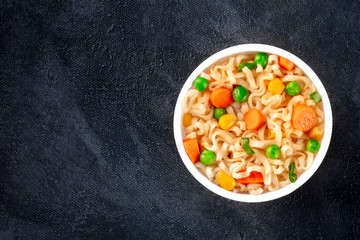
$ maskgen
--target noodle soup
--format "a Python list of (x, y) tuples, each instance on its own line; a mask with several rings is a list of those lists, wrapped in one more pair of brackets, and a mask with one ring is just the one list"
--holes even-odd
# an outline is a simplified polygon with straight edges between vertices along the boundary
[(221, 59), (208, 67), (195, 77), (193, 82), (181, 101), (183, 144), (188, 158), (183, 161), (188, 161), (195, 166), (197, 170), (211, 182), (228, 191), (245, 194), (258, 195), (279, 190), (300, 180), (305, 172), (310, 169), (321, 146), (325, 127), (325, 118), (322, 97), (311, 80), (301, 69), (288, 59), (280, 55), (262, 52), (247, 54), (237, 54)]

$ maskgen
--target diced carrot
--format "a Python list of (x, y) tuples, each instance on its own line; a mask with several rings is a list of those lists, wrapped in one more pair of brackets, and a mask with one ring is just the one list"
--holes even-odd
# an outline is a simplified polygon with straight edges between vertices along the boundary
[(204, 151), (206, 149), (204, 145), (205, 143), (206, 142), (202, 142), (199, 144), (199, 148), (200, 152)]
[(187, 139), (183, 141), (184, 147), (187, 154), (192, 162), (195, 163), (199, 161), (200, 159), (200, 154), (198, 142), (196, 138), (192, 139)]
[(257, 109), (251, 109), (245, 114), (244, 119), (246, 126), (247, 129), (252, 130), (256, 130), (258, 129), (264, 124), (265, 120), (265, 119), (261, 111)]
[[(252, 171), (248, 177), (244, 178), (237, 179), (238, 182), (242, 184), (262, 184), (264, 183), (264, 179), (262, 174), (261, 172), (253, 171)], [(245, 171), (244, 169), (243, 171), (239, 171), (241, 172)]]
[(212, 104), (213, 105), (218, 108), (224, 108), (230, 105), (233, 101), (232, 92), (228, 89), (224, 87), (220, 87), (222, 88), (218, 88), (211, 92), (210, 97), (210, 101)]
[(315, 112), (311, 107), (304, 104), (300, 104), (296, 106), (295, 106), (293, 110), (292, 119), (292, 123), (294, 127), (295, 128), (304, 132), (305, 132), (313, 128), (316, 123), (316, 118), (317, 116)]
[(285, 58), (280, 56), (279, 59), (279, 65), (288, 71), (291, 71), (295, 66), (295, 64), (289, 60)]

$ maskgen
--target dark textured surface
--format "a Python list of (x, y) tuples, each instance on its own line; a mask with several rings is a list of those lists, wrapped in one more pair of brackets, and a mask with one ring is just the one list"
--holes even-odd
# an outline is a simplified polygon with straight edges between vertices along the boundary
[[(358, 65), (360, 52), (359, 1), (285, 1), (281, 3), (273, 1), (236, 1), (224, 3), (220, 1), (104, 1), (65, 0), (61, 1), (1, 1), (0, 56), (0, 239), (334, 239), (359, 239), (359, 185), (360, 73)], [(278, 200), (257, 204), (246, 204), (220, 198), (200, 185), (185, 168), (174, 145), (172, 123), (173, 111), (177, 96), (185, 80), (194, 68), (206, 58), (221, 49), (242, 43), (266, 43), (283, 48), (297, 55), (310, 65), (322, 80), (329, 94), (334, 114), (334, 128), (332, 142), (326, 158), (315, 175), (303, 186), (291, 195)]]

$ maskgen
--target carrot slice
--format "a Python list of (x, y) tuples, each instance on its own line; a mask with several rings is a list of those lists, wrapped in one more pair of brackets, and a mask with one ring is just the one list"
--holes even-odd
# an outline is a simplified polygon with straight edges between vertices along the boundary
[(245, 114), (244, 119), (246, 126), (247, 129), (252, 130), (256, 130), (258, 129), (264, 124), (265, 120), (265, 119), (261, 111), (257, 109), (251, 109)]
[(279, 65), (288, 71), (291, 71), (295, 66), (295, 64), (289, 60), (285, 58), (280, 56), (279, 59)]
[(199, 161), (200, 159), (200, 154), (198, 142), (196, 138), (192, 139), (188, 139), (183, 141), (184, 147), (187, 154), (192, 162), (195, 163)]
[[(261, 172), (253, 171), (252, 171), (248, 177), (244, 178), (237, 179), (238, 182), (244, 184), (262, 184), (264, 183), (264, 179), (262, 174)], [(244, 169), (243, 171), (245, 171)], [(242, 172), (241, 170), (240, 172)]]
[(304, 104), (300, 104), (296, 106), (293, 108), (292, 121), (294, 128), (295, 128), (304, 132), (305, 132), (313, 128), (316, 123), (316, 118), (317, 116), (314, 110), (310, 107)]
[(210, 97), (210, 101), (212, 104), (213, 105), (218, 108), (224, 108), (230, 105), (233, 101), (232, 93), (229, 89), (222, 87), (220, 88), (218, 88), (211, 92)]

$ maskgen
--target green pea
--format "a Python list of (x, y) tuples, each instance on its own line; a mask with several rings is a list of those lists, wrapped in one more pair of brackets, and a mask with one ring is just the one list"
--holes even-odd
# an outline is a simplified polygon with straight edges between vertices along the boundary
[(309, 152), (315, 153), (319, 151), (320, 147), (320, 143), (316, 140), (309, 140), (307, 143), (306, 147)]
[(212, 164), (215, 160), (215, 153), (209, 150), (206, 149), (202, 151), (200, 155), (200, 160), (204, 165), (208, 165)]
[(273, 145), (269, 145), (266, 149), (266, 156), (272, 159), (276, 159), (280, 156), (281, 152), (279, 146), (275, 145), (274, 143)]
[(214, 109), (214, 113), (213, 115), (216, 120), (220, 120), (219, 119), (222, 115), (227, 114), (227, 112), (225, 108), (216, 108)]
[(202, 77), (197, 77), (194, 82), (195, 87), (197, 90), (202, 91), (206, 90), (206, 88), (207, 88), (209, 84), (207, 80), (208, 79), (206, 79)]
[(233, 91), (233, 99), (237, 102), (244, 102), (248, 99), (249, 95), (249, 94), (248, 90), (245, 87), (240, 86), (236, 87)]
[(301, 92), (301, 88), (299, 84), (295, 81), (291, 81), (293, 82), (288, 83), (285, 90), (286, 90), (286, 93), (291, 96), (294, 96), (300, 93)]
[(265, 69), (268, 63), (268, 58), (267, 54), (263, 53), (259, 53), (255, 55), (254, 60), (254, 61), (256, 65), (259, 64), (261, 65), (263, 69)]
[(240, 64), (239, 64), (238, 68), (238, 72), (242, 72), (242, 70), (244, 67), (248, 67), (248, 69), (253, 70), (255, 68), (256, 64), (254, 63), (242, 63)]

